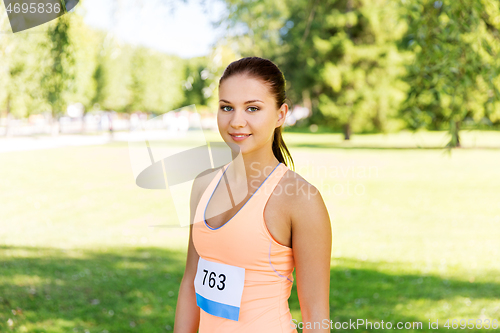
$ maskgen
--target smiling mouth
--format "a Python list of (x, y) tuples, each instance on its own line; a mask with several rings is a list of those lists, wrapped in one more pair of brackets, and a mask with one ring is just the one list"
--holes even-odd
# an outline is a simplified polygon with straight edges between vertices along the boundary
[(230, 134), (232, 137), (241, 138), (250, 136), (252, 134), (248, 134), (244, 135), (245, 134), (238, 135)]
[(251, 134), (242, 134), (238, 135), (230, 134), (230, 135), (232, 139), (232, 140), (237, 142), (247, 140), (245, 139), (251, 136)]

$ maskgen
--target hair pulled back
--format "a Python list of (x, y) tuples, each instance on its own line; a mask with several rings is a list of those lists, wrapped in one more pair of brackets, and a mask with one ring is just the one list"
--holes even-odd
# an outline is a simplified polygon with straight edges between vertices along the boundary
[[(270, 60), (257, 57), (246, 57), (233, 62), (228, 65), (219, 81), (219, 86), (226, 79), (237, 74), (243, 74), (260, 80), (267, 84), (271, 93), (275, 97), (277, 109), (279, 108), (286, 102), (286, 93), (285, 89), (286, 83), (285, 77), (278, 67)], [(283, 139), (282, 135), (283, 125), (275, 128), (274, 133), (272, 147), (273, 153), (279, 162), (283, 163), (289, 167), (294, 168), (293, 160), (289, 151)]]

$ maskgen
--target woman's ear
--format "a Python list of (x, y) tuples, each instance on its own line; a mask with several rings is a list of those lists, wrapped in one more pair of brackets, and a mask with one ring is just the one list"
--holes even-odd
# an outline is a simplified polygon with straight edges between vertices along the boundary
[(278, 120), (276, 125), (278, 125), (275, 127), (279, 127), (282, 126), (286, 118), (286, 116), (288, 112), (288, 105), (285, 103), (283, 103), (278, 111)]

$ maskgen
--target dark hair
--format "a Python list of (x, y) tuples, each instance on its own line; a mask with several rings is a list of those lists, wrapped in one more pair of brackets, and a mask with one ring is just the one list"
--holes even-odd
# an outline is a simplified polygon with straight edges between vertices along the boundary
[[(237, 74), (245, 74), (257, 79), (261, 80), (269, 86), (271, 93), (275, 96), (277, 108), (280, 108), (285, 102), (287, 98), (285, 89), (286, 83), (285, 77), (278, 67), (273, 62), (269, 60), (257, 57), (246, 57), (233, 62), (228, 65), (219, 81), (219, 87), (223, 80)], [(292, 167), (294, 170), (294, 164), (290, 153), (282, 137), (282, 126), (275, 128), (272, 146), (272, 150), (278, 161)]]

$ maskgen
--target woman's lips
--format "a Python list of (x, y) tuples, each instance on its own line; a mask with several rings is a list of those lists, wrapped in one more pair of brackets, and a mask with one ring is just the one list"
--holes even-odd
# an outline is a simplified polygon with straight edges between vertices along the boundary
[(242, 141), (249, 137), (250, 135), (251, 137), (251, 134), (240, 136), (242, 135), (238, 136), (235, 136), (237, 135), (230, 134), (233, 140), (236, 141)]

